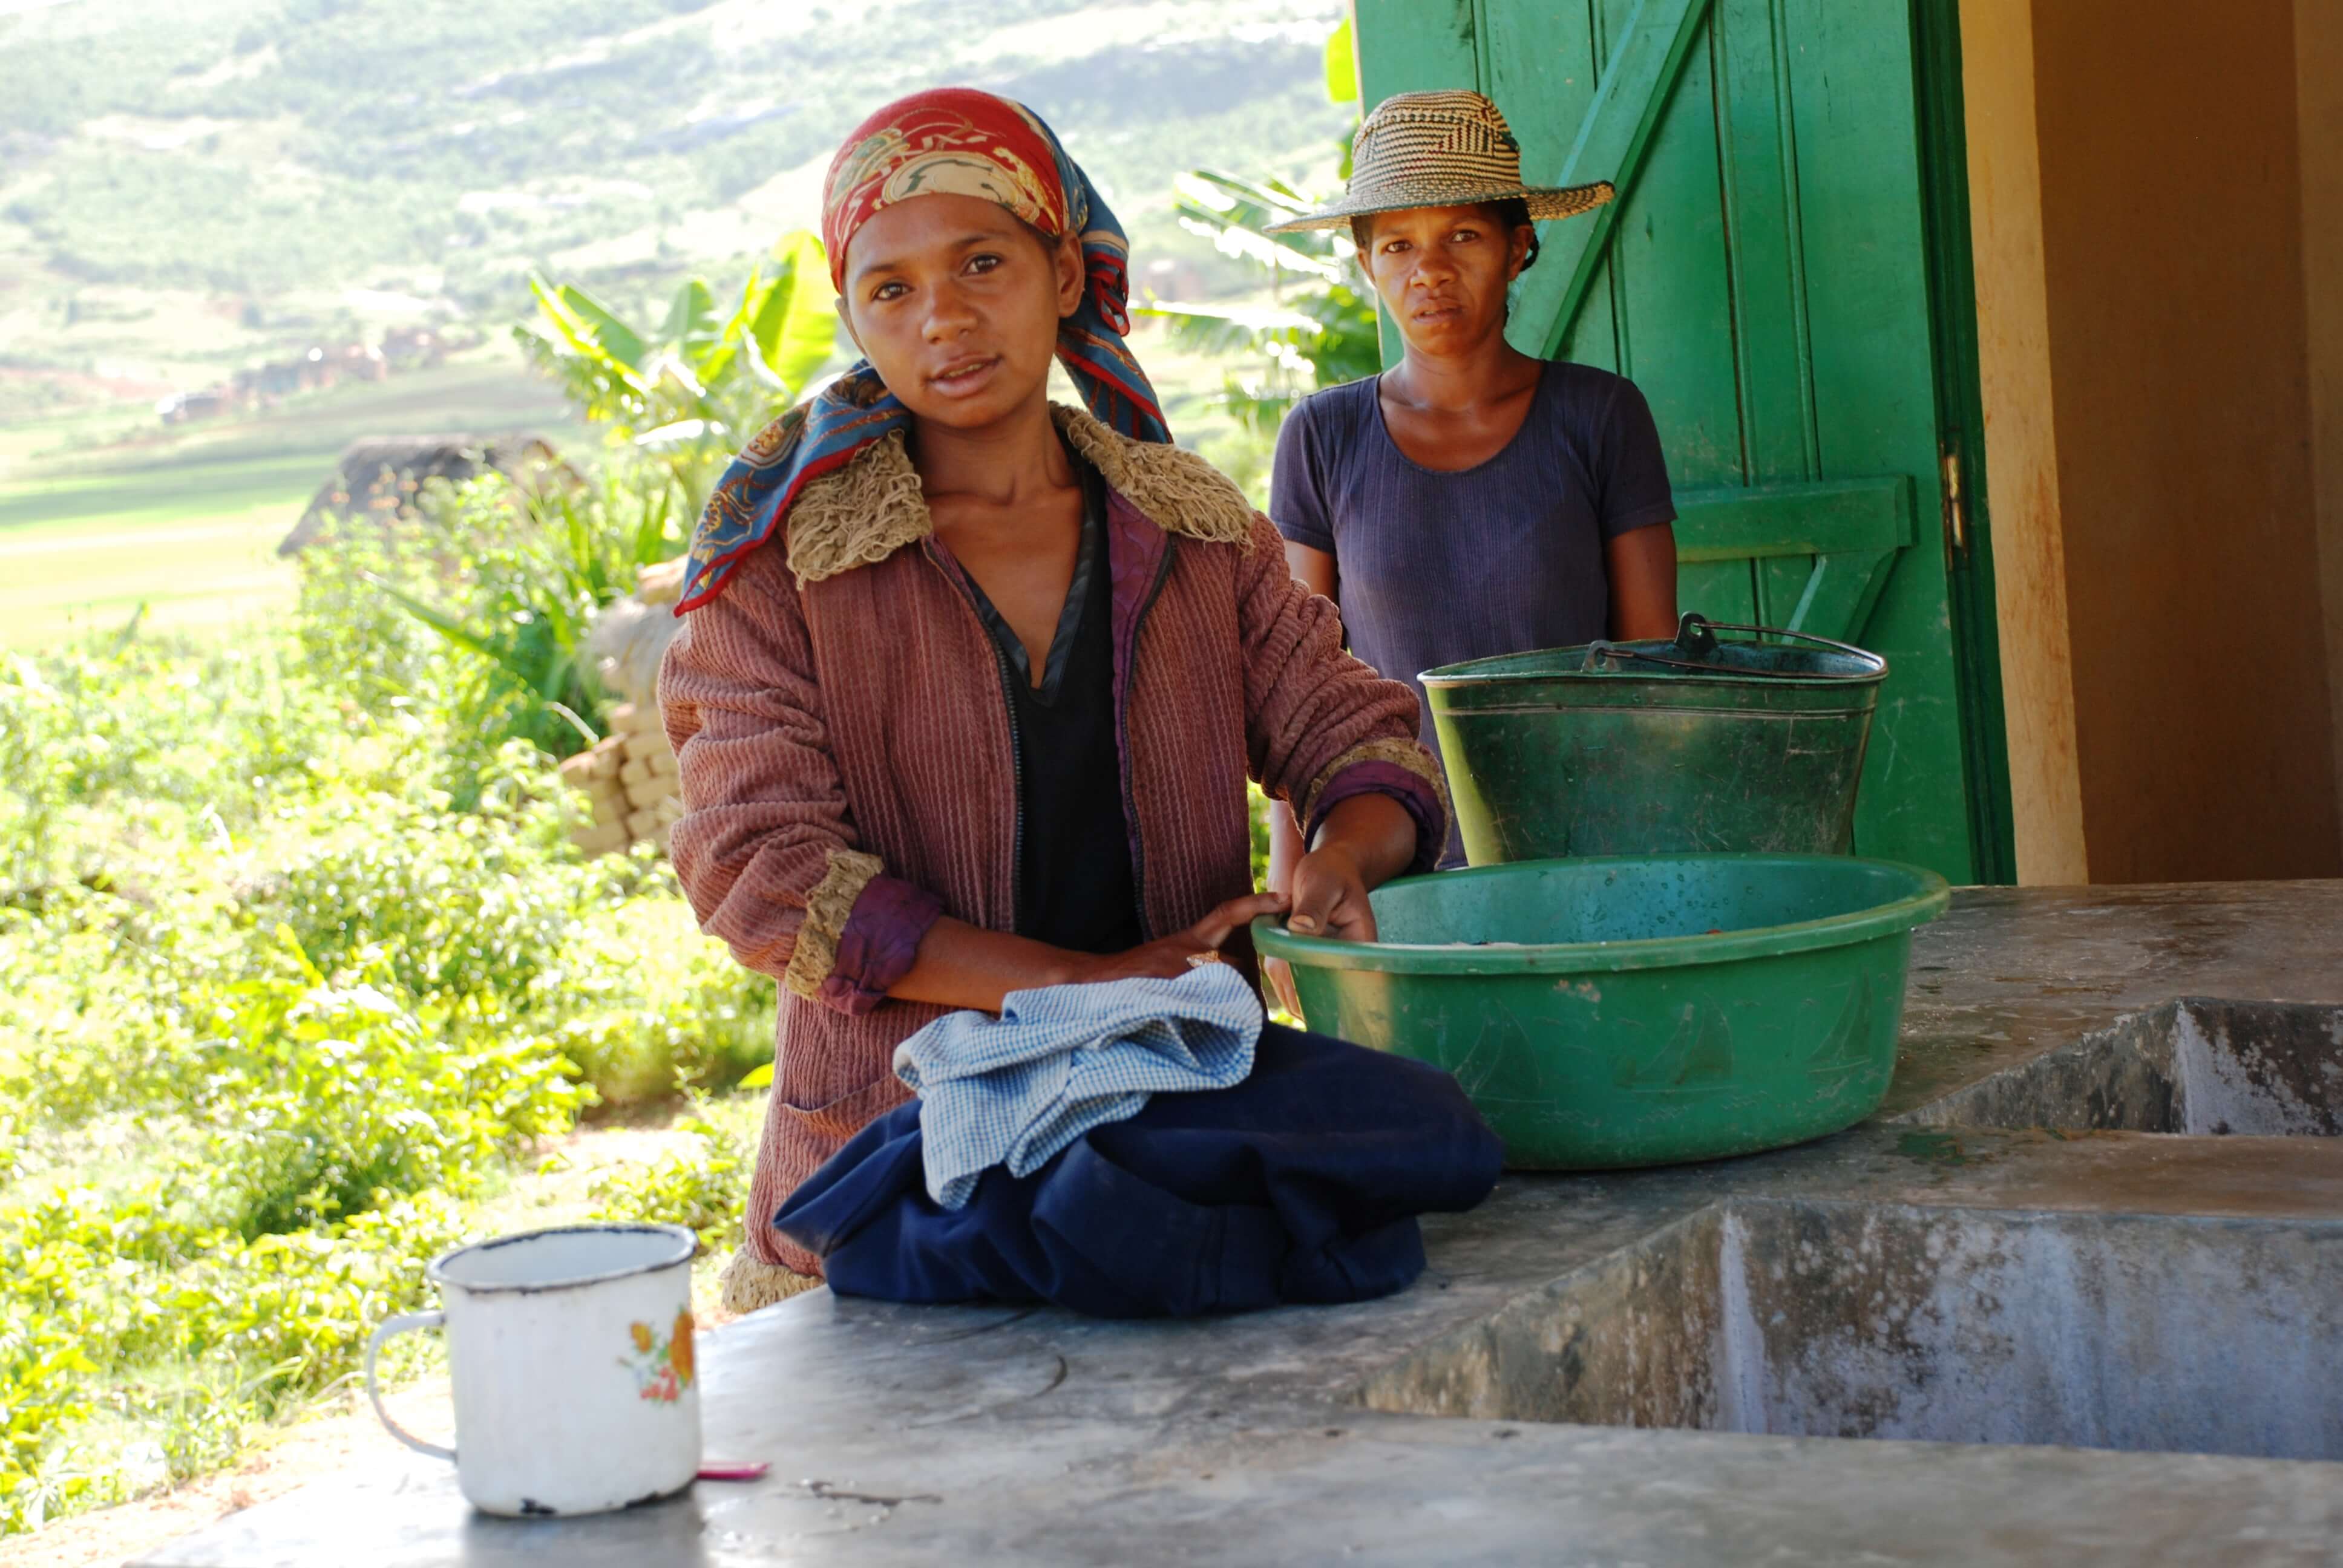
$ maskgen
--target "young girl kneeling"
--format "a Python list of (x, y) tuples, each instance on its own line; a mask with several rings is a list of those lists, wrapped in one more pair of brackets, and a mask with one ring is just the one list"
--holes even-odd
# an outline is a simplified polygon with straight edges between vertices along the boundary
[[(1309, 847), (1290, 884), (1293, 929), (1373, 940), (1368, 890), (1437, 860), (1447, 834), (1443, 786), (1417, 734), (1416, 699), (1343, 653), (1334, 608), (1289, 579), (1278, 534), (1219, 473), (1171, 444), (1150, 384), (1127, 349), (1125, 242), (1114, 218), (1045, 126), (1016, 104), (970, 89), (920, 93), (879, 111), (832, 162), (822, 223), (843, 320), (866, 358), (824, 393), (759, 434), (720, 482), (693, 540), (683, 601), (688, 622), (668, 654), (659, 690), (689, 809), (672, 830), (673, 861), (705, 929), (783, 986), (774, 1088), (749, 1201), (748, 1247), (726, 1274), (727, 1305), (743, 1312), (816, 1282), (820, 1262), (769, 1225), (780, 1201), (859, 1129), (910, 1095), (890, 1070), (894, 1046), (946, 1010), (1000, 1008), (1006, 993), (1051, 984), (1180, 975), (1223, 950), (1249, 967), (1246, 922), (1289, 901), (1252, 892), (1246, 778), (1292, 807)], [(1044, 388), (1054, 354), (1089, 410), (1050, 405)]]

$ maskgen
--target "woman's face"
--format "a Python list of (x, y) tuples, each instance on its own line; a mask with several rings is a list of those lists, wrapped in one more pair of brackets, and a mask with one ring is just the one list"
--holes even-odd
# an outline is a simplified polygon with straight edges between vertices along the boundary
[(967, 430), (989, 426), (1043, 395), (1061, 319), (1078, 307), (1084, 281), (1079, 243), (1071, 237), (1051, 246), (1003, 207), (977, 196), (940, 194), (905, 200), (880, 210), (850, 240), (840, 310), (853, 338), (888, 387), (918, 418)]
[(1506, 286), (1523, 267), (1531, 236), (1527, 227), (1508, 232), (1485, 207), (1445, 206), (1376, 215), (1369, 219), (1366, 270), (1411, 348), (1433, 355), (1457, 353), (1503, 331)]

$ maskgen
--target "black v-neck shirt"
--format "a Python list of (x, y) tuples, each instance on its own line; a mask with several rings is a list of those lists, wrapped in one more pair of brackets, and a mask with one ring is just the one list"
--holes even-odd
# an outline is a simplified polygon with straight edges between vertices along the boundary
[(1123, 800), (1113, 692), (1112, 604), (1103, 481), (1086, 465), (1081, 465), (1084, 492), (1082, 531), (1077, 563), (1038, 689), (1032, 682), (1029, 656), (1021, 639), (970, 578), (976, 608), (1003, 661), (1018, 756), (1020, 836), (1015, 914), (1017, 934), (1074, 951), (1115, 953), (1141, 944), (1142, 937)]

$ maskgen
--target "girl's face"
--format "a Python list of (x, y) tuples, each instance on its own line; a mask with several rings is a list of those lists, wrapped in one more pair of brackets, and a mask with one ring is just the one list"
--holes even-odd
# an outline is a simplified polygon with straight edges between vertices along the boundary
[(1484, 206), (1444, 206), (1378, 214), (1369, 218), (1365, 260), (1370, 277), (1410, 347), (1433, 355), (1453, 354), (1477, 345), (1503, 327), (1506, 286), (1522, 271), (1532, 233), (1525, 227), (1508, 232)]
[(857, 231), (849, 244), (843, 291), (837, 306), (850, 335), (890, 391), (918, 418), (960, 429), (981, 429), (1044, 396), (1060, 320), (1078, 308), (1085, 279), (1078, 239), (1045, 241), (1006, 209), (977, 196), (939, 194), (900, 202), (879, 212)]

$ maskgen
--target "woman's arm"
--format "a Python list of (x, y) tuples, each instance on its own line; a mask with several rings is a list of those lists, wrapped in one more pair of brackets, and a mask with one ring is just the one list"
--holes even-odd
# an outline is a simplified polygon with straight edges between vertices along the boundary
[(1314, 594), (1339, 604), (1336, 558), (1331, 553), (1287, 538), (1282, 545), (1290, 577)]
[(1600, 516), (1610, 597), (1607, 635), (1617, 640), (1658, 639), (1672, 637), (1677, 619), (1675, 543), (1672, 525), (1676, 514), (1659, 433), (1646, 399), (1632, 381), (1620, 380), (1606, 417), (1597, 458)]
[(1604, 543), (1610, 603), (1608, 636), (1616, 640), (1663, 639), (1673, 637), (1678, 618), (1676, 556), (1672, 524), (1656, 524), (1617, 535)]

